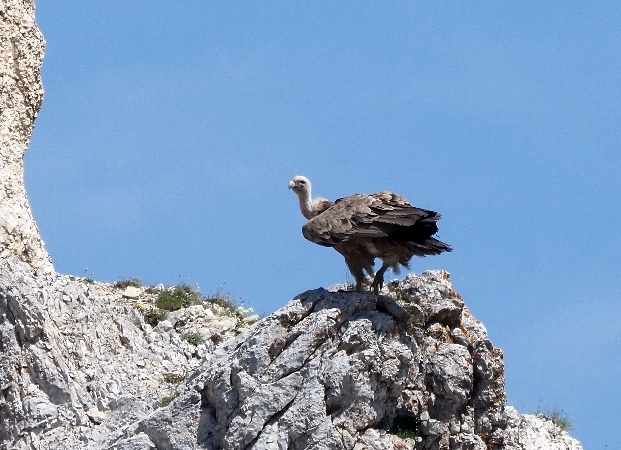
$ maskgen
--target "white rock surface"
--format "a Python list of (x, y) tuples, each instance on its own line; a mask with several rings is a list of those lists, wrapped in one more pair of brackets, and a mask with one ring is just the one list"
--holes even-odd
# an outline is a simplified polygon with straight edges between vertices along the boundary
[[(0, 362), (0, 449), (198, 449), (284, 448), (301, 449), (434, 449), (581, 450), (580, 444), (550, 422), (535, 416), (524, 416), (505, 406), (503, 353), (492, 345), (483, 325), (472, 317), (459, 295), (452, 290), (448, 273), (440, 271), (407, 276), (402, 283), (389, 283), (382, 296), (314, 290), (303, 294), (234, 338), (237, 319), (217, 315), (200, 305), (169, 313), (170, 317), (155, 328), (145, 323), (141, 312), (152, 306), (155, 295), (142, 297), (139, 301), (123, 298), (121, 288), (56, 274), (42, 274), (12, 257), (0, 260), (0, 341), (3, 357)], [(200, 330), (212, 338), (196, 347), (181, 338), (189, 330)], [(417, 440), (390, 432), (397, 421), (405, 422)], [(159, 407), (165, 397), (175, 398), (169, 406)]]
[[(53, 273), (41, 274), (27, 264), (11, 256), (0, 260), (0, 399), (0, 449), (105, 448), (123, 437), (127, 426), (158, 407), (163, 398), (176, 395), (177, 385), (196, 369), (215, 346), (213, 339), (196, 346), (181, 338), (186, 331), (201, 328), (208, 329), (210, 335), (221, 333), (216, 340), (223, 341), (236, 334), (235, 330), (220, 330), (220, 320), (229, 320), (216, 315), (199, 314), (200, 309), (193, 307), (195, 318), (181, 310), (174, 312), (185, 319), (177, 330), (168, 320), (163, 333), (146, 323), (141, 312), (151, 307), (156, 295), (144, 296), (138, 301), (123, 298), (123, 290), (104, 283), (95, 283)], [(138, 445), (141, 439), (132, 439), (127, 445)]]
[(139, 288), (134, 286), (130, 286), (126, 287), (122, 294), (124, 298), (135, 299), (139, 298), (142, 293), (142, 289)]
[(552, 422), (536, 415), (523, 415), (518, 413), (514, 408), (508, 407), (507, 412), (509, 423), (509, 427), (508, 440), (510, 444), (509, 448), (529, 450), (582, 450), (581, 444), (575, 439), (569, 436), (567, 432), (563, 431)]
[[(459, 295), (453, 291), (447, 272), (435, 271), (418, 276), (408, 275), (402, 283), (390, 283), (380, 298), (370, 294), (332, 293), (321, 289), (304, 293), (283, 308), (217, 348), (185, 384), (180, 396), (168, 407), (156, 411), (141, 421), (134, 433), (147, 435), (157, 448), (176, 449), (464, 449), (494, 450), (581, 449), (578, 443), (551, 423), (532, 416), (522, 416), (506, 406), (502, 352), (492, 345), (482, 324), (472, 317)], [(397, 434), (393, 428), (396, 422), (405, 423), (418, 438)]]
[(34, 3), (30, 0), (2, 0), (0, 4), (0, 81), (0, 257), (14, 256), (36, 268), (49, 273), (53, 270), (50, 258), (45, 250), (37, 227), (33, 219), (25, 189), (23, 175), (23, 158), (31, 136), (36, 116), (40, 108), (43, 96), (40, 72), (45, 42), (35, 22), (34, 15)]

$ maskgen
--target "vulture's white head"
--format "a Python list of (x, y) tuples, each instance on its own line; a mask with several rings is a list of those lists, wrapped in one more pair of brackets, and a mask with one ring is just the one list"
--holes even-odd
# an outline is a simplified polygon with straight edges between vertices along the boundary
[(293, 178), (289, 183), (289, 187), (297, 196), (299, 200), (300, 209), (304, 217), (309, 220), (317, 214), (313, 210), (313, 203), (311, 197), (311, 184), (308, 178), (298, 175)]
[(311, 184), (308, 178), (301, 176), (296, 176), (289, 182), (289, 187), (297, 196), (299, 200), (300, 209), (304, 217), (310, 220), (312, 218), (323, 212), (330, 207), (333, 203), (326, 199), (321, 197), (314, 199), (311, 198)]
[(299, 175), (293, 178), (289, 183), (289, 188), (294, 191), (295, 194), (301, 199), (310, 199), (311, 188), (311, 184), (308, 178), (303, 176)]

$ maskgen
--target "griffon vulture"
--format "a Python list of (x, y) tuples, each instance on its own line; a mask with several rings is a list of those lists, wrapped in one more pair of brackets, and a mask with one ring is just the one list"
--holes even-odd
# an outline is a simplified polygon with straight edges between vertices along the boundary
[[(295, 176), (288, 185), (298, 197), (301, 212), (308, 221), (302, 228), (302, 233), (307, 240), (326, 247), (333, 247), (344, 256), (347, 265), (356, 282), (356, 291), (361, 292), (365, 277), (364, 271), (372, 278), (371, 287), (376, 295), (384, 282), (384, 274), (389, 267), (398, 274), (399, 265), (407, 268), (411, 257), (433, 255), (452, 250), (450, 246), (433, 237), (438, 230), (436, 222), (442, 217), (438, 213), (412, 206), (402, 196), (386, 191), (370, 195), (358, 194), (336, 200), (334, 203), (322, 198), (313, 201), (311, 197), (311, 183), (305, 176)], [(375, 275), (373, 268), (376, 256), (384, 262)]]

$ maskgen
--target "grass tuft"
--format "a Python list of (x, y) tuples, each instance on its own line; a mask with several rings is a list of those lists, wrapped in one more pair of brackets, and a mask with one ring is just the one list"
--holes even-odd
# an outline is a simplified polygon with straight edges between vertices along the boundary
[(232, 297), (228, 294), (225, 294), (218, 292), (213, 295), (206, 298), (206, 301), (218, 306), (226, 312), (233, 316), (235, 315), (236, 304)]
[(254, 310), (251, 308), (245, 308), (242, 306), (238, 306), (236, 301), (228, 294), (219, 291), (215, 294), (204, 299), (216, 306), (216, 311), (221, 314), (227, 316), (238, 319), (235, 330), (238, 333), (248, 326), (256, 322), (259, 318), (259, 316), (253, 314)]
[(348, 292), (355, 292), (356, 288), (356, 284), (352, 282), (347, 282), (345, 285), (345, 290)]
[(170, 405), (170, 404), (177, 396), (176, 394), (172, 394), (174, 395), (167, 396), (161, 399), (160, 403), (160, 407), (166, 407)]
[(573, 429), (573, 425), (571, 421), (567, 415), (563, 411), (554, 407), (544, 410), (540, 410), (535, 413), (537, 416), (550, 421), (554, 423), (558, 427), (562, 430), (568, 432)]

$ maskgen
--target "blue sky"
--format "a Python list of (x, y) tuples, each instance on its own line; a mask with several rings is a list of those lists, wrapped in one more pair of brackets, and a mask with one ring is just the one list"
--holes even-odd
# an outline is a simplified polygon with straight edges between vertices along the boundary
[(314, 2), (310, 3), (248, 2), (80, 1), (38, 0), (36, 16), (47, 43), (43, 72), (45, 97), (25, 163), (27, 188), (33, 212), (57, 271), (108, 281), (135, 276), (150, 284), (197, 283), (205, 295), (222, 290), (267, 315), (302, 291), (346, 280), (348, 275), (341, 255), (303, 240), (300, 229), (304, 221), (287, 183), (294, 175), (305, 174), (313, 181), (314, 193), (332, 199), (355, 193), (389, 189), (403, 195), (415, 205), (441, 212), (440, 238), (454, 246), (454, 253), (412, 261), (412, 270), (445, 269), (475, 315), (485, 323), (493, 342), (504, 350), (509, 402), (523, 412), (554, 407), (563, 410), (575, 425), (572, 433), (588, 449), (621, 448), (621, 288), (619, 283), (621, 164), (621, 5), (615, 2), (564, 3), (432, 2)]

